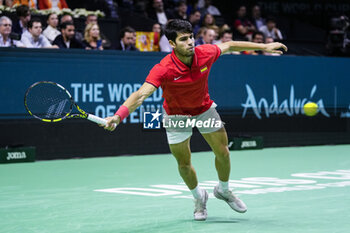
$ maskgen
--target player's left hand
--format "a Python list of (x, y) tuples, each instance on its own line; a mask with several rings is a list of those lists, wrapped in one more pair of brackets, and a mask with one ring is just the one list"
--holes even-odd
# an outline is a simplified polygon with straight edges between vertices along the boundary
[(267, 47), (263, 50), (266, 52), (271, 53), (283, 54), (283, 51), (277, 49), (283, 49), (286, 53), (288, 49), (284, 44), (278, 42), (274, 42), (274, 43), (265, 44), (266, 46)]

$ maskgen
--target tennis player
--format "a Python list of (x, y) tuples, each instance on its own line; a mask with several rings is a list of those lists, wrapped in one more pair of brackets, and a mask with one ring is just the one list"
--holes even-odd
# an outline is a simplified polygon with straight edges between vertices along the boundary
[(162, 87), (164, 100), (163, 107), (163, 122), (178, 122), (183, 121), (185, 124), (177, 124), (185, 127), (166, 127), (168, 143), (172, 154), (177, 160), (179, 172), (185, 183), (192, 193), (195, 200), (194, 220), (206, 220), (207, 216), (206, 204), (208, 199), (208, 194), (206, 190), (199, 187), (196, 173), (191, 163), (190, 138), (192, 134), (192, 125), (186, 125), (187, 120), (196, 122), (209, 120), (215, 123), (207, 124), (196, 124), (198, 129), (215, 154), (215, 164), (219, 179), (219, 183), (214, 189), (214, 196), (226, 202), (234, 210), (240, 213), (246, 212), (247, 208), (243, 201), (233, 194), (229, 188), (230, 160), (227, 133), (215, 108), (216, 104), (211, 99), (208, 92), (208, 76), (213, 63), (223, 54), (234, 51), (261, 50), (271, 53), (283, 54), (279, 49), (287, 50), (286, 46), (280, 43), (262, 44), (258, 43), (231, 41), (216, 45), (208, 44), (194, 47), (194, 38), (191, 25), (188, 21), (175, 19), (168, 22), (165, 29), (165, 34), (168, 39), (173, 51), (152, 68), (143, 85), (126, 100), (113, 117), (106, 117), (107, 123), (105, 129), (112, 131), (116, 128), (112, 124), (118, 124), (142, 104), (144, 100), (152, 94), (157, 88)]

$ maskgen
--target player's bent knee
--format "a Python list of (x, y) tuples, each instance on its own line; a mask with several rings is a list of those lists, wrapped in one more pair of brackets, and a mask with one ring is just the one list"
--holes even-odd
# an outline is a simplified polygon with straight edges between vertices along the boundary
[(215, 153), (217, 157), (226, 159), (230, 157), (230, 154), (227, 146), (222, 146), (219, 151), (218, 151)]

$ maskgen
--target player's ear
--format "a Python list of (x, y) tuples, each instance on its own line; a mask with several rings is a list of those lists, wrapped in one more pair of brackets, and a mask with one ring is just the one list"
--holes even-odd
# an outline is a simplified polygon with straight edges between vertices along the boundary
[(174, 41), (170, 40), (169, 39), (169, 43), (172, 48), (175, 49), (176, 45), (176, 43)]

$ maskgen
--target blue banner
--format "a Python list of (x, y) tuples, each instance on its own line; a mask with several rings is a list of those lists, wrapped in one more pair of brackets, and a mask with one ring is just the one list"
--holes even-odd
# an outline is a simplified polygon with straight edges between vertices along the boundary
[[(278, 57), (231, 55), (222, 55), (214, 65), (209, 76), (209, 92), (213, 100), (217, 103), (219, 111), (232, 111), (244, 118), (249, 114), (253, 114), (257, 119), (266, 118), (276, 115), (294, 116), (303, 114), (302, 109), (303, 105), (309, 101), (317, 103), (320, 109), (320, 114), (325, 117), (339, 116), (344, 117), (350, 117), (350, 82), (348, 71), (350, 64), (350, 59), (346, 58), (305, 57), (284, 56)], [(24, 95), (28, 87), (35, 82), (45, 80), (56, 82), (67, 88), (81, 108), (102, 117), (113, 115), (118, 108), (129, 96), (133, 92), (141, 86), (152, 67), (162, 59), (166, 54), (162, 53), (149, 53), (109, 51), (69, 51), (21, 49), (0, 49), (0, 119), (11, 119), (30, 118), (25, 110), (23, 102)], [(139, 109), (132, 114), (126, 121), (133, 123), (142, 123), (142, 111), (160, 109), (162, 104), (162, 90), (158, 89), (155, 93), (148, 98)]]

